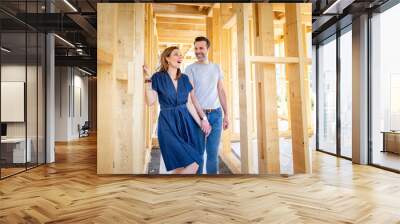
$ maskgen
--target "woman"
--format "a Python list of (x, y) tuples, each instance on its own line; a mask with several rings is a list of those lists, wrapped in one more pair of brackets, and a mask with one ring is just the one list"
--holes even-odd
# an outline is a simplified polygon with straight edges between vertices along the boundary
[(161, 55), (159, 71), (149, 77), (149, 71), (147, 67), (143, 65), (145, 77), (147, 104), (151, 106), (158, 98), (161, 109), (158, 120), (158, 138), (161, 152), (167, 171), (171, 171), (176, 174), (195, 174), (199, 166), (203, 161), (202, 149), (203, 145), (202, 140), (204, 136), (201, 131), (207, 135), (211, 132), (211, 127), (194, 94), (194, 91), (188, 77), (180, 72), (180, 65), (183, 59), (178, 47), (173, 46), (165, 49)]

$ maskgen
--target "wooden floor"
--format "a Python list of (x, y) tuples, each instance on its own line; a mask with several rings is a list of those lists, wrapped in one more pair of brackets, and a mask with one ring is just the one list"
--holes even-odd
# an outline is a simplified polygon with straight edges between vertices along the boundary
[(400, 223), (400, 175), (372, 167), (353, 165), (348, 161), (320, 153), (314, 153), (314, 175), (298, 175), (289, 177), (271, 176), (187, 177), (143, 177), (125, 175), (119, 176), (96, 176), (96, 138), (90, 137), (80, 141), (57, 145), (56, 154), (57, 163), (40, 167), (0, 181), (0, 223), (184, 223), (386, 223)]

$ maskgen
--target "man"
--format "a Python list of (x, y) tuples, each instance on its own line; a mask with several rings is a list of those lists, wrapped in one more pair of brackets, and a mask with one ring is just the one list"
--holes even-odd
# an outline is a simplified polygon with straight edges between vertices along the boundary
[[(208, 51), (210, 47), (210, 41), (205, 37), (201, 36), (194, 39), (194, 48), (197, 61), (186, 68), (185, 72), (188, 76), (195, 90), (195, 94), (206, 116), (200, 118), (203, 120), (208, 120), (212, 128), (210, 134), (205, 139), (205, 150), (207, 154), (206, 167), (207, 174), (218, 174), (218, 153), (222, 127), (225, 131), (229, 126), (227, 104), (225, 91), (223, 85), (223, 75), (219, 65), (218, 64), (214, 64), (208, 61)], [(201, 174), (203, 169), (203, 164), (200, 164), (199, 169), (199, 174)], [(222, 114), (221, 105), (223, 110), (224, 116)], [(201, 126), (207, 122), (202, 122)], [(204, 150), (202, 154), (204, 155)]]

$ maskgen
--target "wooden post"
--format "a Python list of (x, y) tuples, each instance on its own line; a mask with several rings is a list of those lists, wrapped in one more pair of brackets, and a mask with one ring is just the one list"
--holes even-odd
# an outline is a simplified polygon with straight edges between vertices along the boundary
[[(312, 126), (311, 109), (310, 90), (310, 82), (309, 69), (309, 65), (308, 63), (304, 66), (305, 82), (305, 90), (304, 94), (306, 107), (307, 125), (307, 136), (309, 132), (309, 130), (312, 130)], [(302, 21), (302, 41), (304, 46), (303, 50), (304, 52), (303, 53), (306, 59), (308, 57), (307, 52), (307, 41), (306, 34), (307, 28), (306, 30), (306, 25), (304, 25), (305, 21)]]
[[(211, 41), (209, 42), (213, 43), (213, 21), (212, 17), (207, 17), (206, 20), (206, 32), (207, 38)], [(211, 61), (213, 61), (213, 50), (212, 47), (208, 53), (208, 59)]]
[[(144, 62), (144, 35), (145, 29), (144, 25), (145, 11), (144, 4), (98, 4), (98, 50), (106, 53), (102, 55), (111, 55), (112, 62), (108, 64), (99, 64), (98, 77), (98, 151), (98, 174), (143, 174), (145, 170), (144, 164), (145, 148), (145, 129), (144, 116), (145, 112), (144, 97), (144, 86), (143, 81), (142, 66)], [(127, 32), (127, 26), (132, 28)]]
[[(114, 137), (113, 132), (107, 132), (108, 127), (112, 127), (113, 120), (109, 119), (102, 119), (112, 114), (112, 93), (108, 87), (106, 86), (113, 82), (112, 71), (113, 51), (115, 40), (113, 33), (115, 33), (116, 15), (116, 5), (106, 4), (98, 4), (97, 9), (98, 9), (97, 20), (98, 27), (97, 32), (97, 40), (98, 52), (102, 52), (102, 54), (97, 53), (97, 61), (99, 62), (97, 72), (97, 87), (98, 91), (97, 96), (97, 113), (98, 117), (97, 126), (97, 173), (100, 174), (113, 173), (113, 150), (115, 138)], [(109, 26), (105, 26), (108, 22)], [(107, 63), (101, 63), (103, 62), (109, 62)]]
[(212, 23), (212, 33), (214, 34), (212, 37), (211, 47), (212, 55), (212, 62), (216, 64), (221, 64), (221, 45), (222, 39), (221, 30), (222, 32), (221, 23), (220, 12), (220, 8), (214, 8), (213, 10)]
[(305, 102), (305, 75), (304, 73), (307, 60), (304, 54), (304, 44), (302, 40), (302, 34), (303, 30), (301, 24), (300, 4), (285, 4), (286, 27), (285, 40), (285, 51), (287, 57), (299, 57), (299, 64), (287, 64), (287, 71), (289, 82), (290, 115), (291, 123), (292, 141), (293, 161), (294, 173), (312, 173), (310, 153), (308, 148), (307, 121), (307, 114)]
[[(231, 35), (230, 30), (223, 29), (222, 24), (220, 27), (220, 31), (223, 40), (221, 47), (223, 57), (221, 57), (221, 67), (223, 71), (224, 75), (224, 79), (223, 81), (225, 89), (227, 101), (228, 111), (230, 122), (231, 127), (227, 130), (223, 131), (222, 138), (222, 151), (219, 153), (224, 154), (231, 153), (231, 132), (233, 123), (232, 107), (231, 78)], [(220, 7), (221, 11), (220, 14), (220, 19), (221, 23), (227, 19), (230, 15), (229, 11), (228, 4), (222, 2)]]
[(144, 46), (144, 35), (145, 25), (144, 21), (145, 15), (145, 3), (135, 3), (135, 61), (135, 77), (131, 80), (127, 80), (134, 82), (134, 92), (132, 96), (133, 102), (132, 108), (133, 114), (130, 116), (133, 116), (133, 133), (132, 137), (133, 159), (133, 173), (143, 173), (146, 168), (144, 163), (145, 155), (145, 144), (144, 119), (145, 107), (144, 90), (145, 92), (143, 75), (144, 53), (145, 53)]
[[(116, 7), (118, 8), (117, 13), (117, 25), (115, 34), (117, 39), (116, 46), (114, 54), (114, 67), (117, 80), (128, 80), (128, 68), (127, 64), (132, 61), (133, 61), (134, 57), (133, 49), (135, 44), (135, 40), (134, 29), (135, 25), (134, 10), (134, 5), (130, 4), (118, 4)], [(132, 27), (131, 29), (127, 29), (127, 27)], [(108, 26), (105, 24), (101, 24), (104, 25)]]
[(249, 174), (254, 172), (252, 169), (253, 162), (252, 153), (251, 124), (251, 120), (247, 119), (251, 116), (251, 93), (250, 84), (251, 80), (250, 69), (250, 61), (248, 60), (250, 55), (249, 34), (249, 16), (250, 4), (241, 3), (239, 4), (234, 4), (234, 8), (237, 16), (237, 25), (238, 57), (239, 90), (240, 123), (240, 140), (241, 162), (241, 169), (243, 174)]
[[(277, 100), (277, 89), (275, 64), (258, 64), (257, 67), (257, 102), (258, 112), (257, 116), (258, 132), (258, 164), (260, 174), (265, 174), (267, 173), (280, 174), (279, 149), (279, 136), (278, 123)], [(258, 55), (273, 56), (275, 48), (274, 37), (274, 30), (272, 5), (268, 3), (260, 3), (256, 5), (254, 13), (255, 14), (256, 30), (256, 35), (258, 35), (258, 41), (256, 49), (256, 54)]]

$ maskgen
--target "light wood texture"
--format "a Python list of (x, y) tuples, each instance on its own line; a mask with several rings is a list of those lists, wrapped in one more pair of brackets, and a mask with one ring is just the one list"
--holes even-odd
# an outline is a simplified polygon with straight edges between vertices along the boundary
[(146, 152), (145, 148), (144, 97), (144, 89), (142, 69), (144, 62), (144, 32), (145, 28), (144, 21), (145, 11), (144, 4), (111, 4), (107, 3), (98, 5), (98, 49), (108, 55), (112, 55), (113, 60), (113, 64), (98, 64), (98, 140), (99, 144), (98, 153), (98, 174), (130, 174), (134, 173), (139, 174), (145, 172), (145, 164)]
[[(235, 23), (236, 25), (236, 18), (235, 21), (231, 22), (227, 25), (225, 24), (232, 18), (230, 17), (237, 15), (231, 10), (232, 4), (230, 3), (220, 3), (220, 13), (221, 19), (220, 17), (221, 27), (223, 29), (230, 29)], [(231, 24), (233, 25), (230, 25)]]
[(183, 177), (171, 176), (154, 178), (124, 175), (104, 176), (96, 174), (96, 137), (88, 137), (72, 142), (56, 145), (56, 163), (42, 166), (21, 174), (0, 181), (0, 223), (153, 223), (383, 223), (388, 224), (400, 222), (400, 200), (393, 200), (400, 197), (400, 175), (368, 166), (355, 165), (348, 161), (314, 151), (314, 171), (312, 175), (280, 176), (227, 176), (222, 178), (187, 176)]
[[(258, 152), (258, 164), (259, 174), (264, 174), (268, 173), (275, 174), (280, 174), (279, 136), (278, 123), (277, 100), (277, 87), (275, 65), (273, 64), (262, 64), (257, 66), (257, 79), (258, 81), (256, 86), (257, 96), (257, 109)], [(275, 47), (274, 40), (273, 13), (271, 4), (257, 4), (254, 11), (259, 10), (253, 14), (255, 18), (256, 34), (257, 41), (255, 49), (255, 53), (258, 55), (274, 55)]]
[(144, 57), (143, 52), (145, 52), (144, 46), (145, 42), (145, 36), (143, 31), (145, 30), (145, 3), (135, 3), (135, 24), (134, 28), (135, 32), (134, 34), (135, 38), (134, 59), (134, 73), (131, 79), (128, 80), (128, 84), (133, 81), (132, 102), (132, 114), (124, 114), (127, 116), (132, 116), (133, 120), (133, 126), (130, 127), (133, 131), (132, 135), (129, 140), (132, 141), (133, 157), (133, 173), (139, 174), (145, 172), (147, 167), (145, 163), (146, 150), (145, 145), (145, 125), (144, 121), (145, 117), (144, 115), (145, 111), (144, 81), (143, 74)]
[(285, 46), (285, 52), (287, 57), (299, 57), (299, 64), (287, 64), (287, 71), (289, 83), (290, 114), (292, 138), (292, 146), (294, 170), (295, 173), (307, 173), (312, 172), (311, 167), (311, 156), (308, 147), (306, 102), (304, 93), (305, 91), (305, 70), (306, 62), (304, 42), (302, 40), (303, 30), (301, 24), (300, 10), (301, 4), (285, 4), (286, 25)]
[(229, 29), (234, 25), (236, 24), (236, 14), (237, 13), (233, 14), (226, 19), (224, 20), (223, 25), (223, 29)]
[(204, 9), (200, 11), (199, 12), (198, 7), (191, 5), (176, 5), (157, 3), (153, 3), (154, 11), (156, 16), (168, 17), (177, 18), (198, 19), (202, 19), (206, 17), (207, 17), (208, 9)]
[[(206, 35), (208, 39), (209, 39), (212, 44), (213, 42), (213, 35), (214, 37), (213, 28), (213, 21), (212, 17), (207, 17), (206, 20)], [(213, 50), (210, 50), (208, 53), (208, 59), (211, 61), (213, 61)]]
[(212, 31), (211, 31), (213, 35), (212, 40), (212, 44), (211, 49), (213, 53), (211, 54), (213, 55), (212, 62), (220, 65), (221, 64), (221, 60), (222, 48), (221, 50), (222, 38), (221, 31), (222, 31), (221, 27), (220, 8), (215, 8), (213, 9), (212, 26)]
[[(252, 63), (256, 63), (275, 64), (288, 64), (299, 63), (299, 58), (297, 57), (283, 57), (265, 56), (250, 56), (249, 59)], [(311, 64), (312, 62), (313, 61), (309, 58), (305, 60), (307, 60), (307, 64)]]
[(183, 18), (185, 19), (179, 18), (164, 17), (158, 16), (160, 17), (156, 17), (156, 23), (161, 25), (172, 26), (180, 25), (185, 26), (183, 25), (197, 26), (201, 26), (201, 27), (205, 26), (205, 19), (195, 19)]
[(250, 72), (250, 64), (248, 59), (250, 55), (249, 24), (250, 4), (241, 3), (243, 4), (234, 4), (234, 8), (237, 16), (237, 21), (238, 63), (239, 87), (239, 96), (240, 118), (240, 133), (241, 165), (242, 173), (245, 174), (253, 173), (252, 167), (253, 161), (251, 146), (251, 97), (251, 88), (250, 83), (251, 79)]
[[(222, 150), (220, 151), (220, 155), (223, 159), (225, 163), (229, 163), (225, 157), (232, 153), (231, 146), (231, 138), (233, 123), (233, 119), (232, 106), (233, 108), (232, 99), (232, 53), (232, 48), (231, 31), (224, 29), (220, 25), (220, 32), (222, 37), (221, 46), (221, 68), (224, 74), (224, 78), (223, 82), (226, 95), (228, 110), (230, 128), (222, 132)], [(220, 18), (221, 24), (229, 15), (228, 10), (229, 4), (225, 3), (221, 3), (220, 8), (221, 9)], [(240, 172), (240, 162), (236, 157), (233, 163), (235, 164), (230, 166), (232, 170)]]
[[(114, 57), (113, 64), (113, 68), (117, 79), (124, 80), (128, 80), (128, 62), (133, 61), (135, 56), (135, 41), (135, 34), (136, 26), (135, 22), (136, 16), (135, 8), (136, 8), (134, 4), (118, 4), (115, 6), (111, 6), (117, 8), (116, 17), (116, 24), (111, 24), (103, 23), (98, 25), (105, 26), (112, 26), (115, 30), (115, 34), (116, 41), (114, 50), (112, 54)], [(97, 41), (103, 41), (105, 40), (99, 39)], [(102, 14), (99, 11), (98, 14)]]

